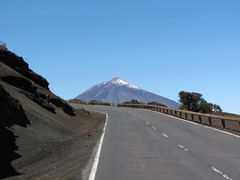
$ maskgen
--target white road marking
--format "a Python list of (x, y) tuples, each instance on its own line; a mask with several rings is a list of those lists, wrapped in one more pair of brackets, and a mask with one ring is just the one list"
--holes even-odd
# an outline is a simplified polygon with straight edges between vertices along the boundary
[(168, 138), (168, 135), (167, 135), (163, 133), (162, 134), (163, 136), (167, 138)]
[(155, 130), (157, 129), (155, 126), (151, 127)]
[(105, 134), (107, 124), (108, 120), (108, 115), (109, 114), (105, 113), (106, 115), (106, 119), (102, 135), (101, 136), (98, 147), (94, 160), (91, 170), (88, 180), (94, 180), (96, 175), (97, 170), (100, 157), (101, 150), (103, 142), (103, 141)]
[(182, 150), (184, 147), (183, 145), (178, 145), (178, 148), (179, 146)]
[(146, 125), (149, 125), (151, 123), (147, 122), (146, 121)]
[(186, 120), (173, 116), (159, 112), (154, 111), (145, 109), (140, 109), (143, 110), (144, 110), (160, 114), (176, 119), (181, 120), (181, 121), (193, 124), (199, 126), (210, 129), (216, 131), (226, 134), (230, 135), (237, 138), (240, 138), (240, 136), (226, 131), (221, 130), (211, 127), (210, 127), (206, 125), (201, 124), (194, 122)]
[(229, 177), (229, 176), (225, 174), (221, 171), (214, 167), (211, 167), (213, 171), (217, 173), (223, 177), (224, 178), (228, 180), (233, 180), (233, 179)]
[(186, 147), (182, 145), (178, 145), (179, 148), (184, 149), (185, 153), (186, 152), (188, 151), (188, 147), (187, 149)]

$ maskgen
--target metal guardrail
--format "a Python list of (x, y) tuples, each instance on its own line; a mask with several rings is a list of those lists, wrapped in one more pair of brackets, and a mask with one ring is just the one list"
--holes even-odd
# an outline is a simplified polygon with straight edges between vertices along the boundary
[(233, 131), (240, 132), (240, 118), (235, 117), (223, 116), (207, 114), (194, 112), (190, 111), (175, 109), (170, 108), (166, 107), (157, 106), (149, 105), (129, 104), (120, 104), (122, 105), (118, 105), (118, 107), (119, 107), (140, 108), (145, 109), (156, 111), (173, 116), (187, 120), (206, 125), (218, 128), (228, 129)]

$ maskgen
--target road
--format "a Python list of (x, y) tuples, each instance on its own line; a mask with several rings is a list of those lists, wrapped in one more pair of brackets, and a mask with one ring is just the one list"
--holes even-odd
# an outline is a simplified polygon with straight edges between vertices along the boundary
[(138, 109), (118, 108), (95, 106), (83, 106), (87, 109), (104, 112), (108, 113), (109, 117), (101, 150), (100, 157), (95, 177), (96, 180), (187, 180), (222, 180), (231, 179), (240, 180), (240, 138), (232, 135), (217, 131), (212, 129), (162, 114), (161, 113)]

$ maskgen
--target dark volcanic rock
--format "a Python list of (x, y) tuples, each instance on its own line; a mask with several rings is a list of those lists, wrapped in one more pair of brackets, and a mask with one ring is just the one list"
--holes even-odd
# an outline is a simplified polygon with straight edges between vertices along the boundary
[[(30, 69), (29, 68), (28, 64), (24, 61), (22, 57), (20, 57), (9, 51), (8, 50), (0, 49), (0, 63), (3, 63), (22, 75), (24, 76), (24, 78), (20, 76), (17, 77), (12, 75), (11, 76), (7, 75), (6, 76), (2, 75), (1, 80), (22, 90), (27, 91), (25, 92), (21, 92), (23, 93), (30, 99), (42, 107), (48, 110), (53, 113), (56, 113), (53, 104), (57, 107), (62, 108), (64, 112), (71, 116), (75, 116), (75, 114), (73, 108), (66, 103), (65, 101), (58, 97), (54, 98), (56, 96), (50, 95), (53, 94), (49, 91), (48, 86), (49, 84), (47, 80), (41, 76), (37, 74)], [(44, 88), (44, 89), (41, 88), (37, 86), (38, 85)]]
[(37, 87), (32, 84), (32, 82), (24, 78), (11, 76), (6, 76), (1, 78), (3, 81), (16, 87), (19, 88), (28, 92), (34, 93), (36, 91)]
[[(65, 176), (69, 171), (69, 166), (76, 170), (75, 174), (79, 175), (87, 162), (91, 155), (92, 149), (97, 141), (98, 132), (101, 132), (105, 117), (96, 113), (90, 113), (84, 110), (75, 112), (64, 100), (58, 97), (49, 90), (47, 80), (29, 69), (28, 65), (22, 58), (17, 56), (6, 49), (0, 49), (0, 141), (1, 145), (0, 152), (0, 178), (15, 178), (11, 176), (19, 176), (15, 179), (27, 179), (31, 178), (40, 179), (49, 175), (49, 179), (57, 178)], [(87, 140), (87, 144), (93, 143), (90, 149), (86, 149), (84, 144), (79, 143), (79, 139), (83, 142), (81, 138), (85, 138), (85, 134), (89, 133), (93, 137), (96, 131), (96, 141), (92, 139)], [(97, 118), (101, 121), (90, 121)], [(72, 164), (74, 159), (74, 165)], [(57, 167), (56, 169), (51, 167)]]
[(25, 127), (30, 123), (22, 107), (19, 103), (18, 100), (14, 99), (4, 88), (1, 84), (0, 87), (0, 139), (1, 146), (0, 151), (0, 160), (1, 158), (0, 164), (1, 168), (0, 179), (3, 178), (20, 174), (11, 166), (11, 162), (16, 159), (22, 156), (16, 153), (18, 149), (15, 143), (16, 139), (16, 137), (10, 129), (7, 129), (10, 127), (15, 124), (18, 125)]
[(22, 126), (26, 126), (29, 122), (22, 107), (19, 102), (19, 101), (10, 96), (10, 94), (6, 91), (2, 85), (0, 85), (0, 109), (1, 125), (3, 125), (9, 127), (14, 124), (16, 124)]
[(48, 86), (49, 84), (47, 80), (41, 76), (35, 73), (30, 69), (29, 68), (28, 64), (23, 60), (23, 58), (18, 56), (11, 52), (7, 50), (0, 49), (0, 62), (2, 62), (13, 69), (21, 74), (26, 77), (33, 81), (37, 84), (47, 89), (49, 89)]
[(53, 113), (55, 113), (55, 109), (54, 108), (47, 100), (47, 96), (39, 91), (39, 89), (37, 92), (37, 87), (33, 85), (33, 83), (27, 79), (20, 77), (8, 76), (6, 76), (1, 78), (3, 81), (16, 87), (23, 90), (28, 92), (29, 93), (25, 93), (27, 97), (39, 105)]
[(62, 108), (64, 112), (72, 116), (76, 116), (75, 115), (73, 108), (66, 103), (66, 102), (59, 98), (52, 98), (51, 97), (50, 102), (56, 106), (57, 107)]
[(40, 97), (35, 93), (35, 94), (26, 93), (26, 96), (33, 101), (44, 108), (53, 113), (56, 113), (54, 107), (46, 101)]

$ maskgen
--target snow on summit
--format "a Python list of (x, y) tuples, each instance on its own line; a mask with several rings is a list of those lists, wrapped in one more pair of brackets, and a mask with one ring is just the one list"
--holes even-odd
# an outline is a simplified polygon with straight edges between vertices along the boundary
[(116, 77), (114, 78), (110, 81), (109, 82), (118, 86), (126, 86), (130, 88), (140, 89), (138, 87), (126, 81), (119, 77)]

